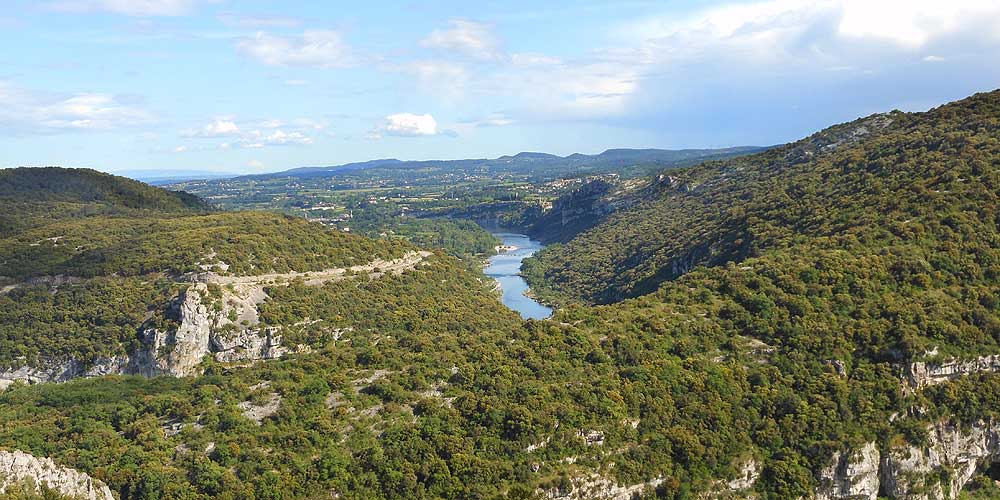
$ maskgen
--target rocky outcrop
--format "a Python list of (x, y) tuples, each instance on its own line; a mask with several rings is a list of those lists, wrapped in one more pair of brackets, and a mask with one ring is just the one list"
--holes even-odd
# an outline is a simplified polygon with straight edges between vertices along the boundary
[(40, 458), (18, 451), (9, 452), (0, 450), (0, 497), (14, 484), (24, 484), (32, 486), (40, 493), (43, 486), (64, 496), (85, 500), (114, 500), (114, 496), (109, 488), (101, 482), (92, 478), (88, 475), (69, 468), (61, 467), (48, 458)]
[(912, 390), (946, 382), (963, 376), (981, 373), (987, 373), (1000, 372), (1000, 355), (990, 355), (967, 360), (954, 359), (934, 362), (926, 362), (922, 361), (909, 363), (904, 366), (903, 371), (904, 380)]
[(292, 349), (283, 346), (279, 327), (260, 328), (257, 306), (268, 299), (262, 284), (242, 282), (221, 287), (199, 282), (188, 288), (175, 302), (171, 312), (180, 325), (174, 330), (165, 331), (152, 329), (144, 331), (144, 347), (133, 357), (132, 372), (148, 376), (166, 375), (187, 376), (200, 374), (199, 367), (206, 355), (212, 355), (217, 361), (226, 363), (276, 359), (305, 348), (300, 346)]
[(567, 487), (554, 487), (537, 491), (546, 498), (554, 500), (632, 500), (635, 496), (646, 492), (650, 492), (665, 481), (662, 477), (647, 482), (631, 485), (618, 485), (611, 479), (593, 473), (587, 476), (572, 479)]
[(281, 330), (273, 326), (262, 330), (242, 330), (229, 335), (219, 334), (212, 336), (210, 348), (216, 360), (220, 362), (227, 363), (246, 361), (278, 359), (289, 352), (287, 348), (282, 346), (282, 337), (277, 333)]
[(980, 421), (965, 427), (949, 422), (942, 422), (928, 428), (928, 444), (922, 447), (912, 446), (890, 450), (882, 456), (882, 488), (886, 495), (893, 498), (908, 500), (941, 499), (956, 499), (963, 488), (973, 477), (980, 466), (1000, 460), (1000, 424), (992, 421)]
[(197, 374), (197, 367), (208, 353), (212, 327), (216, 321), (209, 309), (213, 304), (206, 284), (200, 283), (190, 287), (176, 300), (171, 308), (171, 313), (180, 323), (175, 330), (148, 329), (143, 332), (143, 346), (134, 357), (134, 368), (137, 373), (147, 376), (165, 375), (182, 376)]
[(724, 500), (747, 499), (756, 497), (752, 490), (760, 476), (760, 466), (756, 459), (751, 457), (747, 459), (743, 459), (741, 464), (737, 466), (738, 472), (735, 477), (727, 481), (719, 480), (713, 482), (708, 489), (700, 494), (698, 498), (702, 500)]
[(37, 366), (25, 366), (0, 372), (0, 390), (4, 390), (17, 381), (22, 381), (31, 384), (53, 382), (64, 382), (75, 378), (86, 377), (95, 377), (126, 372), (129, 362), (129, 356), (117, 356), (119, 357), (102, 358), (93, 363), (84, 363), (73, 360), (53, 361)]
[(829, 465), (820, 472), (819, 485), (816, 490), (816, 500), (875, 500), (878, 496), (880, 485), (880, 454), (876, 443), (868, 443), (856, 451), (836, 452), (831, 459)]
[(875, 443), (869, 443), (857, 450), (835, 453), (827, 467), (820, 471), (816, 496), (817, 500), (874, 500), (879, 496), (902, 500), (954, 500), (979, 469), (1000, 459), (1000, 424), (992, 421), (978, 421), (969, 426), (963, 426), (949, 422), (942, 422), (928, 427), (928, 440), (924, 446), (907, 445), (880, 451)]
[[(393, 260), (377, 259), (367, 264), (309, 272), (276, 273), (250, 276), (220, 276), (213, 271), (191, 274), (185, 278), (193, 282), (170, 305), (168, 314), (178, 325), (173, 329), (145, 328), (140, 332), (141, 346), (128, 354), (86, 363), (75, 360), (48, 360), (37, 365), (19, 367), (0, 372), (0, 391), (19, 381), (30, 383), (63, 382), (76, 378), (120, 374), (187, 376), (199, 374), (201, 364), (206, 355), (213, 355), (217, 361), (225, 363), (275, 359), (290, 353), (308, 350), (305, 346), (283, 346), (280, 327), (260, 327), (258, 306), (269, 298), (264, 290), (266, 286), (279, 286), (298, 279), (308, 286), (319, 286), (360, 274), (375, 279), (388, 274), (397, 275), (414, 268), (433, 254), (426, 251), (413, 251)], [(208, 267), (214, 271), (226, 267), (216, 263)], [(341, 330), (331, 330), (336, 336)]]

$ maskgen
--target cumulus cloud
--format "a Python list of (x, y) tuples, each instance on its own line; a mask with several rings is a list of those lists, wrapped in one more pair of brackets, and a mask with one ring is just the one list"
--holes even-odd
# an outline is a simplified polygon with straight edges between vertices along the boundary
[(241, 139), (240, 144), (243, 148), (258, 149), (268, 146), (310, 145), (315, 142), (313, 138), (297, 131), (285, 131), (280, 129), (267, 132), (259, 130), (254, 130), (249, 132)]
[[(227, 150), (235, 148), (259, 149), (271, 146), (298, 146), (315, 144), (315, 139), (311, 134), (326, 129), (327, 123), (307, 118), (299, 118), (289, 121), (277, 119), (239, 121), (231, 117), (215, 118), (201, 127), (182, 130), (179, 136), (190, 139), (210, 139), (227, 138), (229, 141), (218, 144), (217, 149)], [(186, 150), (197, 150), (193, 146)]]
[(91, 12), (102, 11), (129, 16), (142, 17), (165, 16), (178, 16), (190, 13), (200, 4), (212, 2), (213, 3), (218, 0), (88, 0), (64, 0), (46, 4), (50, 9), (65, 12)]
[(346, 67), (353, 64), (353, 55), (339, 32), (330, 30), (309, 30), (298, 36), (281, 36), (260, 32), (253, 37), (240, 40), (236, 45), (238, 51), (246, 56), (256, 59), (267, 65), (288, 67), (295, 66), (330, 68)]
[(197, 137), (207, 138), (233, 136), (239, 135), (242, 132), (235, 122), (225, 119), (217, 119), (198, 129), (189, 129), (181, 132), (182, 137), (192, 138)]
[(494, 34), (491, 26), (473, 21), (461, 19), (450, 20), (448, 28), (435, 30), (419, 43), (422, 47), (455, 52), (461, 54), (478, 59), (487, 60), (503, 58), (500, 39)]
[[(920, 109), (996, 85), (1000, 64), (1000, 3), (984, 0), (956, 0), (945, 2), (922, 0), (884, 0), (877, 2), (854, 0), (770, 0), (711, 7), (681, 18), (675, 15), (651, 16), (616, 29), (617, 46), (594, 53), (597, 60), (630, 73), (632, 85), (622, 102), (625, 113), (619, 115), (618, 123), (657, 129), (680, 143), (704, 140), (704, 129), (729, 142), (762, 143), (779, 138), (792, 139), (824, 125), (891, 108)], [(951, 65), (949, 76), (924, 61)], [(773, 117), (766, 131), (758, 126), (761, 115)]]
[(82, 93), (70, 95), (35, 91), (23, 88), (6, 81), (0, 80), (0, 132), (10, 135), (45, 134), (78, 131), (91, 131), (110, 130), (131, 127), (150, 123), (155, 120), (150, 113), (136, 104), (133, 99), (115, 95), (99, 93)]
[[(780, 136), (794, 137), (811, 128), (896, 106), (910, 109), (961, 96), (968, 92), (994, 87), (1000, 70), (1000, 4), (994, 0), (879, 0), (765, 0), (724, 4), (680, 15), (675, 11), (626, 22), (601, 35), (609, 44), (573, 58), (537, 53), (503, 54), (499, 41), (486, 26), (456, 23), (425, 38), (421, 45), (471, 57), (416, 62), (407, 67), (424, 93), (470, 107), (485, 103), (504, 106), (506, 118), (520, 122), (555, 120), (594, 120), (671, 132), (675, 141), (693, 140), (689, 130), (712, 130), (726, 141), (764, 143), (758, 117), (765, 115), (782, 116), (785, 121), (767, 129)], [(960, 83), (934, 72), (943, 64), (962, 69)], [(912, 98), (899, 103), (900, 87)]]
[(398, 113), (386, 117), (369, 135), (370, 138), (378, 139), (384, 136), (410, 137), (431, 136), (438, 135), (442, 133), (438, 128), (437, 122), (432, 115), (428, 114), (419, 115), (411, 113)]

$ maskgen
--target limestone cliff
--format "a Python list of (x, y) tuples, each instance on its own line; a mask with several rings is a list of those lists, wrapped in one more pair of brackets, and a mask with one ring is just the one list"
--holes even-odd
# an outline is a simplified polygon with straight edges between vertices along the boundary
[(979, 373), (1000, 372), (1000, 355), (991, 355), (966, 360), (952, 359), (934, 362), (911, 362), (904, 366), (904, 377), (911, 389), (917, 389), (949, 381), (967, 375)]
[(827, 467), (820, 471), (816, 499), (821, 500), (875, 500), (879, 496), (902, 500), (954, 500), (979, 469), (1000, 459), (1000, 424), (992, 421), (979, 421), (966, 426), (959, 425), (949, 422), (940, 422), (928, 428), (928, 440), (923, 446), (906, 445), (880, 450), (875, 443), (869, 443), (857, 450), (835, 453)]
[[(144, 326), (138, 333), (142, 345), (127, 354), (86, 364), (73, 359), (58, 360), (50, 359), (38, 364), (0, 371), (0, 391), (17, 381), (30, 383), (63, 382), (76, 378), (120, 374), (187, 376), (198, 375), (205, 356), (211, 355), (219, 362), (228, 363), (275, 359), (290, 353), (308, 350), (306, 346), (285, 346), (279, 326), (261, 327), (258, 306), (268, 299), (264, 287), (285, 285), (294, 280), (300, 280), (308, 286), (319, 286), (360, 274), (376, 279), (387, 274), (400, 274), (419, 265), (433, 253), (424, 251), (415, 251), (393, 260), (377, 259), (369, 263), (348, 268), (334, 268), (313, 272), (278, 273), (250, 276), (221, 276), (210, 271), (186, 276), (186, 287), (169, 305), (167, 315), (177, 327), (165, 329)], [(225, 267), (215, 263), (211, 269)]]
[(64, 496), (85, 500), (114, 500), (114, 496), (109, 488), (101, 482), (92, 478), (88, 475), (69, 468), (61, 467), (48, 458), (40, 458), (18, 451), (9, 452), (0, 450), (0, 497), (14, 484), (25, 484), (33, 486), (39, 492), (43, 486)]
[(816, 500), (853, 499), (876, 499), (880, 486), (880, 454), (876, 443), (867, 443), (858, 450), (853, 451), (835, 452), (827, 467), (820, 471), (819, 478), (819, 484), (816, 490)]

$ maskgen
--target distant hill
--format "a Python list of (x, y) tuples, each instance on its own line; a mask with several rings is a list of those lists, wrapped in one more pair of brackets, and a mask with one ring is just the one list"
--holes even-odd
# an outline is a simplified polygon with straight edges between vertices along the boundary
[(145, 169), (141, 170), (131, 170), (119, 171), (114, 174), (158, 186), (193, 180), (203, 180), (222, 179), (236, 177), (238, 174), (223, 172), (196, 170), (170, 169)]
[(180, 211), (209, 208), (204, 201), (188, 193), (157, 188), (135, 180), (87, 169), (73, 169), (57, 167), (39, 168), (17, 168), (0, 170), (0, 198), (6, 201), (90, 203), (104, 203), (132, 209), (146, 209), (162, 211)]
[(485, 168), (497, 171), (510, 171), (517, 172), (532, 171), (537, 174), (557, 177), (575, 173), (583, 168), (583, 173), (597, 173), (629, 166), (663, 167), (685, 165), (703, 161), (759, 152), (767, 148), (748, 146), (717, 149), (696, 149), (674, 150), (650, 149), (612, 149), (596, 155), (574, 154), (563, 157), (544, 153), (526, 152), (489, 159), (433, 160), (402, 161), (395, 159), (382, 159), (324, 167), (303, 167), (274, 173), (244, 176), (237, 178), (262, 180), (289, 177), (305, 178), (330, 176), (345, 171), (380, 168), (408, 169), (430, 167), (449, 168), (457, 170), (472, 168)]

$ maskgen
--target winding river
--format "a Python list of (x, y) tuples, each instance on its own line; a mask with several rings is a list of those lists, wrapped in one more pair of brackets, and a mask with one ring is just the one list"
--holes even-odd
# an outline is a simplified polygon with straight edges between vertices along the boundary
[(547, 318), (551, 315), (552, 310), (524, 294), (529, 291), (528, 283), (519, 275), (522, 261), (544, 247), (542, 244), (522, 234), (497, 232), (493, 235), (502, 240), (504, 246), (517, 248), (491, 257), (484, 273), (498, 281), (502, 291), (502, 302), (508, 307), (519, 313), (524, 319), (542, 319)]

